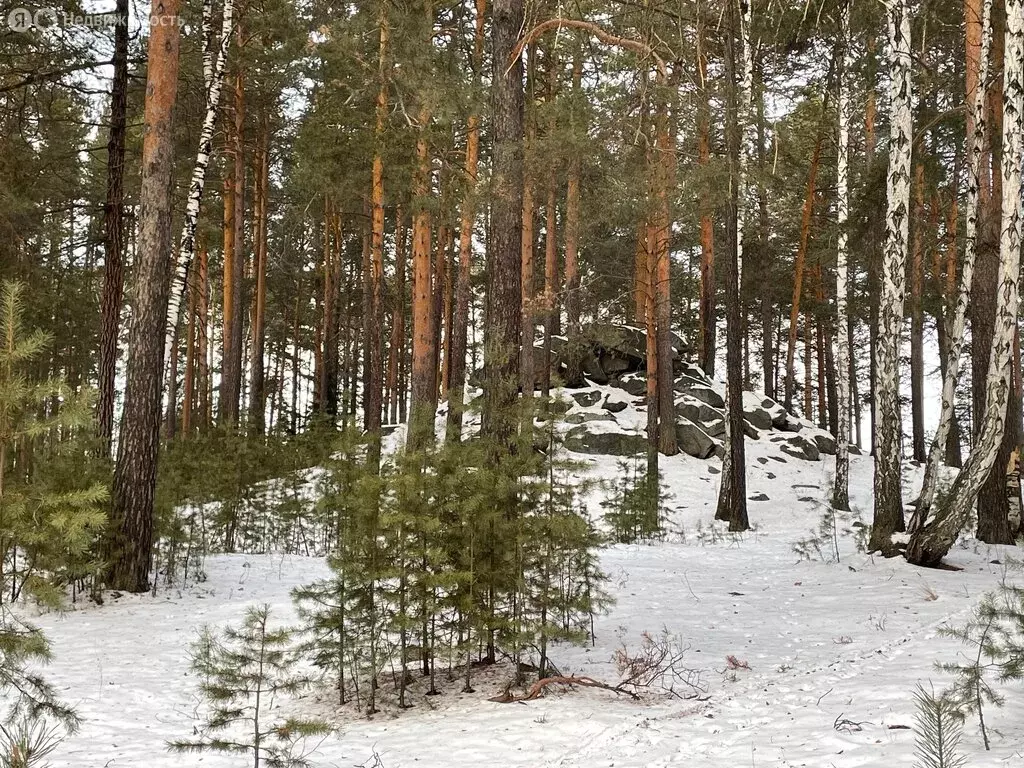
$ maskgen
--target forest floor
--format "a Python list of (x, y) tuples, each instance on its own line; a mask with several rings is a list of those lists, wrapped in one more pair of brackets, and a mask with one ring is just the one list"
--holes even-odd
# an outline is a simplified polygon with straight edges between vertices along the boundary
[[(778, 461), (766, 441), (748, 442), (748, 495), (769, 497), (749, 504), (753, 532), (726, 535), (712, 525), (720, 464), (679, 457), (664, 461), (663, 469), (672, 498), (671, 534), (663, 544), (609, 547), (600, 558), (616, 602), (596, 623), (596, 645), (584, 648), (557, 646), (552, 655), (561, 671), (616, 682), (615, 651), (640, 646), (643, 632), (674, 635), (686, 649), (685, 663), (708, 689), (703, 701), (650, 696), (639, 702), (601, 690), (552, 691), (539, 701), (503, 704), (487, 700), (501, 689), (502, 670), (478, 675), (475, 694), (458, 694), (455, 683), (440, 697), (416, 697), (413, 709), (366, 718), (351, 713), (338, 717), (330, 690), (312, 691), (290, 707), (308, 715), (335, 717), (340, 728), (317, 747), (313, 766), (373, 766), (375, 752), (384, 768), (434, 767), (647, 766), (836, 766), (912, 765), (915, 684), (944, 686), (948, 678), (933, 665), (958, 659), (959, 643), (936, 634), (941, 625), (963, 623), (984, 592), (1001, 582), (1007, 551), (963, 541), (947, 559), (961, 571), (916, 569), (900, 561), (858, 555), (849, 521), (840, 525), (838, 564), (825, 544), (823, 558), (800, 559), (793, 545), (818, 528), (834, 465), (831, 456), (820, 462)], [(245, 758), (167, 753), (166, 741), (192, 737), (197, 703), (187, 647), (201, 625), (237, 621), (252, 603), (269, 603), (280, 620), (293, 618), (290, 590), (327, 573), (322, 559), (291, 556), (224, 555), (206, 560), (207, 580), (188, 589), (108, 599), (104, 606), (85, 605), (38, 621), (52, 641), (55, 658), (46, 675), (83, 718), (81, 731), (66, 740), (52, 760), (54, 768), (157, 768), (244, 766)], [(971, 766), (1019, 764), (1024, 758), (1024, 691), (1017, 689), (1004, 709), (987, 712), (993, 751), (984, 752), (975, 718), (968, 719), (963, 744)], [(852, 505), (870, 516), (871, 459), (853, 456)], [(614, 457), (591, 457), (596, 476), (610, 478), (618, 473)]]

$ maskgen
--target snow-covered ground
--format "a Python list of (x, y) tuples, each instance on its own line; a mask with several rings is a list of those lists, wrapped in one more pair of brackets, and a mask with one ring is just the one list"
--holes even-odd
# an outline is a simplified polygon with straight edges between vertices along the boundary
[[(657, 700), (640, 703), (603, 691), (553, 692), (531, 703), (500, 704), (485, 699), (498, 692), (500, 680), (479, 678), (478, 694), (418, 699), (413, 709), (368, 720), (345, 717), (312, 759), (315, 766), (355, 766), (378, 754), (384, 768), (508, 766), (710, 766), (837, 766), (912, 765), (915, 683), (945, 685), (933, 663), (956, 659), (958, 644), (935, 634), (944, 623), (962, 623), (983, 593), (1000, 582), (1004, 552), (972, 542), (955, 550), (948, 559), (963, 571), (924, 571), (904, 562), (857, 555), (852, 535), (840, 538), (841, 563), (799, 560), (792, 546), (818, 526), (834, 462), (778, 461), (773, 445), (764, 440), (748, 442), (749, 496), (767, 495), (768, 501), (750, 501), (750, 519), (757, 529), (741, 536), (711, 533), (720, 463), (677, 456), (662, 463), (672, 499), (674, 535), (664, 544), (612, 547), (601, 555), (617, 603), (597, 621), (595, 647), (555, 649), (554, 657), (561, 670), (615, 681), (613, 654), (620, 646), (638, 647), (642, 632), (676, 634), (687, 648), (686, 660), (709, 687), (706, 701)], [(282, 620), (293, 616), (289, 591), (326, 573), (324, 562), (315, 558), (230, 555), (209, 558), (204, 584), (151, 597), (126, 596), (40, 618), (56, 656), (46, 675), (82, 715), (82, 729), (64, 743), (52, 761), (54, 768), (148, 768), (245, 765), (244, 759), (212, 755), (170, 755), (166, 741), (192, 736), (196, 681), (188, 670), (188, 645), (201, 625), (237, 621), (251, 603), (268, 602)], [(984, 753), (974, 721), (968, 720), (964, 743), (972, 766), (1002, 766), (1024, 761), (1024, 691), (1015, 691), (1005, 709), (986, 713), (994, 734), (992, 752)], [(870, 516), (870, 458), (853, 457), (853, 504)], [(317, 717), (332, 713), (331, 691), (312, 691), (293, 707)], [(597, 476), (612, 477), (618, 472), (613, 457), (588, 457)], [(750, 667), (729, 670), (728, 655)]]

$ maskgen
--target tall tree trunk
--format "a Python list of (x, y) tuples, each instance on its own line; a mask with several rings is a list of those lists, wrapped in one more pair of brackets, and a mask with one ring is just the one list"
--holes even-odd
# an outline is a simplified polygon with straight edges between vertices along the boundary
[(242, 282), (244, 278), (244, 179), (245, 175), (244, 154), (244, 99), (243, 76), (239, 72), (235, 77), (233, 112), (233, 120), (229, 127), (229, 136), (232, 170), (225, 180), (224, 211), (224, 253), (222, 363), (222, 373), (220, 385), (219, 421), (223, 424), (237, 424), (241, 386), (242, 336)]
[[(748, 134), (751, 78), (751, 55), (748, 37), (750, 25), (750, 4), (743, 2), (738, 10), (735, 0), (728, 0), (729, 23), (725, 36), (725, 60), (727, 88), (726, 133), (729, 161), (729, 189), (726, 220), (727, 243), (725, 287), (726, 291), (727, 379), (725, 425), (726, 457), (723, 463), (722, 481), (717, 504), (716, 519), (729, 520), (729, 531), (743, 531), (749, 528), (746, 500), (744, 421), (742, 402), (742, 316), (740, 295), (745, 197), (745, 143), (742, 138)], [(738, 30), (740, 48), (738, 73), (735, 47)]]
[[(1003, 299), (997, 292), (1000, 230), (999, 215), (1002, 180), (999, 170), (1002, 156), (1000, 133), (1003, 123), (1004, 95), (997, 82), (990, 85), (989, 107), (991, 118), (988, 135), (991, 157), (991, 195), (987, 196), (981, 216), (981, 235), (972, 301), (972, 351), (979, 350), (972, 358), (975, 425), (982, 425), (987, 402), (987, 390), (989, 373), (987, 352), (995, 338), (995, 304)], [(1016, 447), (1012, 421), (1016, 409), (1014, 388), (1010, 386), (1006, 416), (1007, 426), (992, 470), (979, 491), (977, 502), (977, 536), (982, 542), (1003, 544), (1014, 543), (1009, 528), (1009, 505), (1006, 484), (1006, 468)], [(992, 66), (996, 74), (1004, 70), (1004, 43), (1000, 30), (1005, 21), (997, 4), (993, 18)]]
[[(706, 375), (713, 377), (715, 366), (716, 328), (716, 287), (715, 283), (713, 206), (710, 199), (710, 180), (706, 177), (700, 186), (700, 234), (701, 252), (699, 318), (699, 329), (700, 337), (698, 345), (699, 362)], [(707, 87), (707, 60), (703, 50), (703, 26), (698, 8), (698, 28), (696, 32), (696, 58), (699, 89), (697, 125), (698, 141), (698, 164), (705, 172), (705, 178), (710, 160), (710, 100)]]
[(847, 330), (849, 324), (848, 303), (849, 290), (848, 267), (849, 205), (850, 199), (849, 176), (850, 127), (851, 119), (849, 81), (853, 60), (850, 37), (849, 5), (844, 3), (840, 10), (840, 44), (842, 52), (838, 72), (838, 100), (837, 107), (838, 129), (837, 160), (837, 253), (836, 276), (836, 338), (838, 374), (837, 381), (837, 394), (838, 412), (836, 438), (836, 471), (832, 500), (833, 508), (840, 510), (849, 510), (850, 382), (848, 372), (851, 366), (850, 341)]
[(401, 373), (405, 356), (405, 314), (407, 227), (402, 206), (398, 206), (395, 215), (396, 222), (395, 247), (395, 274), (392, 295), (392, 325), (390, 337), (387, 388), (389, 399), (389, 422), (398, 424), (399, 416), (399, 400), (404, 400)]
[(543, 348), (543, 366), (541, 382), (542, 395), (546, 398), (550, 395), (552, 376), (552, 336), (558, 333), (559, 306), (558, 301), (558, 264), (556, 222), (556, 187), (554, 173), (548, 179), (545, 209), (545, 237), (544, 300), (545, 318)]
[(924, 462), (926, 457), (924, 426), (924, 356), (923, 275), (924, 271), (923, 232), (925, 225), (924, 194), (924, 165), (920, 161), (916, 164), (914, 187), (914, 232), (912, 249), (910, 298), (911, 330), (910, 347), (912, 434), (912, 457), (915, 461)]
[(812, 154), (802, 212), (799, 243), (793, 266), (794, 278), (787, 349), (784, 406), (788, 411), (792, 411), (795, 386), (795, 356), (805, 267), (816, 188), (816, 183), (823, 136), (823, 131), (819, 130)]
[(491, 438), (498, 451), (510, 449), (514, 431), (514, 420), (511, 412), (515, 403), (521, 328), (521, 272), (523, 185), (523, 66), (517, 40), (524, 21), (524, 0), (495, 0), (492, 21), (492, 120), (493, 154), (492, 167), (494, 192), (491, 210), (491, 237), (487, 281), (488, 306), (485, 327), (485, 384), (483, 434)]
[[(910, 527), (913, 533), (927, 520), (935, 495), (939, 469), (955, 413), (955, 398), (965, 334), (967, 313), (974, 289), (974, 274), (979, 248), (979, 224), (982, 208), (982, 164), (986, 129), (985, 90), (977, 84), (987, 81), (989, 52), (992, 37), (991, 16), (992, 0), (982, 0), (983, 5), (976, 9), (972, 0), (967, 0), (965, 7), (967, 26), (967, 81), (969, 110), (967, 120), (968, 164), (967, 214), (961, 282), (948, 334), (949, 340), (946, 357), (946, 373), (944, 377), (940, 418), (930, 451), (921, 493)], [(982, 11), (976, 18), (975, 10)]]
[(210, 348), (209, 339), (210, 332), (209, 311), (209, 301), (210, 293), (209, 282), (208, 253), (204, 237), (199, 244), (197, 295), (198, 306), (196, 323), (197, 327), (198, 395), (197, 399), (200, 430), (205, 430), (210, 426), (212, 393), (210, 369), (208, 358)]
[(892, 533), (904, 530), (901, 472), (902, 446), (901, 414), (899, 392), (899, 356), (907, 262), (912, 138), (912, 105), (910, 23), (906, 0), (886, 0), (891, 79), (890, 92), (890, 153), (887, 183), (886, 237), (883, 257), (877, 350), (875, 396), (877, 402), (878, 432), (874, 477), (874, 511), (869, 550), (889, 555), (894, 553)]
[[(582, 382), (582, 365), (579, 344), (581, 305), (579, 265), (578, 261), (580, 226), (580, 151), (573, 151), (569, 159), (567, 181), (565, 216), (565, 299), (569, 352), (567, 356), (567, 383), (574, 384)], [(576, 132), (582, 128), (576, 124), (578, 107), (581, 95), (582, 57), (580, 47), (576, 47), (573, 63), (572, 86), (573, 90), (570, 114), (570, 126)]]
[[(875, 387), (877, 379), (877, 360), (880, 298), (881, 290), (882, 254), (877, 234), (879, 227), (876, 221), (869, 229), (867, 283), (869, 302), (869, 379), (871, 428), (870, 433), (870, 452), (872, 456), (876, 455), (878, 414)], [(867, 44), (868, 58), (868, 85), (865, 103), (864, 131), (865, 135), (865, 175), (869, 177), (874, 166), (877, 137), (876, 121), (877, 117), (877, 105), (874, 84), (877, 77), (876, 54), (877, 43), (874, 35), (869, 33)]]
[(170, 359), (170, 347), (180, 321), (181, 307), (196, 246), (196, 235), (207, 171), (212, 153), (213, 139), (224, 80), (228, 53), (232, 37), (234, 0), (225, 0), (222, 18), (221, 36), (215, 55), (212, 36), (213, 0), (203, 0), (203, 65), (206, 96), (206, 109), (202, 125), (196, 158), (192, 173), (179, 246), (176, 257), (169, 301), (167, 328), (165, 335), (165, 359)]
[(774, 400), (777, 396), (775, 383), (776, 379), (774, 337), (774, 322), (772, 256), (769, 235), (768, 197), (765, 182), (767, 172), (766, 155), (766, 130), (764, 110), (764, 94), (763, 57), (759, 55), (756, 62), (756, 81), (758, 85), (757, 108), (758, 212), (758, 238), (760, 281), (759, 286), (762, 345), (763, 388), (766, 396)]
[(436, 370), (433, 320), (431, 244), (432, 224), (430, 211), (425, 207), (431, 188), (431, 178), (429, 149), (425, 133), (430, 121), (429, 110), (424, 107), (419, 112), (418, 121), (421, 132), (416, 145), (415, 191), (416, 196), (412, 238), (413, 282), (413, 348), (411, 390), (411, 408), (407, 444), (410, 449), (417, 450), (429, 445), (434, 439), (434, 422), (436, 387)]
[(364, 428), (369, 437), (367, 462), (372, 471), (378, 468), (380, 463), (384, 373), (383, 366), (383, 337), (384, 333), (382, 288), (384, 268), (384, 170), (382, 152), (388, 109), (388, 86), (389, 78), (388, 57), (389, 30), (386, 6), (382, 4), (379, 13), (378, 89), (375, 118), (375, 148), (372, 165), (370, 256), (369, 271), (363, 276), (368, 309), (364, 317), (364, 345), (366, 357), (366, 387), (363, 394)]
[(978, 493), (995, 466), (1007, 425), (1007, 406), (1012, 386), (1011, 372), (1019, 296), (1022, 203), (1021, 198), (1021, 121), (1024, 116), (1024, 1), (1006, 0), (1005, 56), (1004, 65), (1004, 118), (1002, 128), (1001, 176), (1002, 223), (1000, 240), (996, 318), (991, 349), (984, 416), (974, 449), (950, 490), (948, 501), (938, 513), (912, 536), (907, 549), (907, 560), (917, 565), (936, 566), (948, 552), (967, 520)]
[(168, 440), (173, 440), (176, 435), (177, 419), (178, 372), (179, 364), (179, 354), (178, 333), (176, 328), (172, 345), (170, 359), (167, 367), (168, 371), (165, 423), (165, 432)]
[(193, 272), (190, 277), (190, 285), (187, 314), (186, 358), (184, 375), (182, 411), (182, 433), (185, 438), (189, 437), (192, 432), (193, 413), (196, 403), (196, 347), (197, 335), (202, 332), (197, 328), (198, 320), (198, 299), (199, 285), (198, 276)]
[(253, 267), (255, 283), (254, 310), (252, 320), (252, 351), (250, 365), (251, 389), (249, 407), (249, 420), (256, 434), (264, 434), (266, 430), (266, 390), (264, 357), (265, 353), (265, 327), (266, 299), (269, 174), (270, 129), (268, 116), (263, 114), (260, 145), (258, 151), (258, 169), (255, 183), (256, 193), (255, 198), (256, 218)]
[[(461, 209), (459, 242), (458, 273), (455, 296), (449, 389), (449, 406), (446, 428), (446, 441), (453, 442), (461, 439), (462, 422), (464, 410), (466, 374), (467, 334), (469, 322), (470, 285), (473, 253), (472, 244), (475, 216), (475, 206), (477, 193), (480, 121), (479, 116), (474, 110), (468, 118), (465, 169), (467, 186)], [(474, 67), (474, 81), (479, 84), (482, 73), (486, 0), (475, 0), (475, 25), (473, 63)]]
[[(670, 456), (679, 453), (676, 436), (673, 379), (673, 350), (671, 341), (670, 250), (671, 219), (669, 197), (670, 191), (675, 185), (675, 153), (669, 130), (667, 92), (659, 97), (654, 121), (655, 139), (655, 151), (652, 156), (654, 185), (653, 201), (653, 247), (649, 237), (648, 248), (653, 250), (654, 270), (650, 276), (654, 291), (657, 334), (659, 421), (658, 440), (660, 453)], [(658, 83), (659, 88), (665, 90), (669, 84), (663, 76)]]
[(169, 289), (173, 169), (173, 112), (176, 99), (179, 64), (180, 27), (177, 23), (180, 0), (153, 0), (150, 17), (170, 23), (153, 24), (148, 43), (148, 63), (142, 155), (138, 248), (133, 288), (125, 398), (113, 484), (107, 582), (107, 587), (132, 592), (148, 591), (153, 539), (153, 521), (163, 376), (163, 340)]
[(128, 25), (129, 9), (128, 0), (117, 0), (115, 11), (118, 21), (114, 28), (113, 80), (111, 92), (110, 125), (107, 149), (107, 183), (104, 213), (104, 279), (101, 297), (101, 330), (99, 355), (98, 420), (101, 450), (104, 456), (110, 456), (112, 445), (116, 383), (116, 363), (124, 282), (124, 194), (123, 190), (128, 82)]
[(535, 354), (535, 323), (536, 311), (535, 282), (535, 215), (534, 186), (529, 176), (529, 165), (531, 136), (528, 126), (525, 144), (525, 152), (523, 192), (521, 264), (522, 343), (520, 353), (520, 390), (525, 401), (533, 398), (536, 385)]

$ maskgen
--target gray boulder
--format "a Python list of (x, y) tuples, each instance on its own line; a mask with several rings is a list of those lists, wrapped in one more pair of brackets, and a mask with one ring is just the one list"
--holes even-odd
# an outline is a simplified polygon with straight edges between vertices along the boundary
[(813, 441), (802, 435), (794, 435), (780, 443), (780, 450), (784, 453), (793, 457), (803, 459), (809, 461), (817, 461), (821, 458), (819, 450)]
[(702, 422), (701, 427), (707, 434), (714, 438), (719, 438), (724, 437), (726, 431), (724, 418), (719, 418), (710, 421)]
[(709, 458), (715, 451), (716, 447), (719, 443), (707, 434), (697, 425), (687, 420), (683, 420), (676, 424), (676, 435), (679, 448), (689, 455), (701, 459)]
[(636, 374), (629, 374), (622, 377), (615, 382), (615, 386), (626, 391), (629, 395), (638, 396), (645, 394), (647, 386), (646, 377)]
[(686, 394), (698, 399), (710, 406), (717, 409), (723, 409), (725, 404), (723, 397), (709, 387), (701, 386), (695, 386), (684, 390)]
[(586, 390), (584, 391), (571, 393), (572, 398), (582, 407), (590, 407), (597, 404), (601, 398), (601, 393), (593, 390)]
[(564, 445), (567, 450), (579, 453), (621, 456), (630, 456), (645, 451), (647, 447), (647, 440), (640, 435), (617, 432), (590, 432), (585, 425), (575, 427), (567, 433), (564, 440)]
[(581, 413), (571, 413), (565, 416), (564, 421), (569, 424), (581, 424), (598, 421), (611, 422), (616, 421), (613, 415), (609, 413), (596, 413), (585, 412)]
[(760, 430), (771, 430), (773, 426), (773, 420), (771, 414), (766, 410), (762, 408), (752, 408), (750, 409), (744, 409), (744, 417), (752, 426)]
[(836, 455), (836, 441), (832, 436), (824, 433), (818, 433), (814, 435), (813, 439), (820, 453), (830, 455)]
[(613, 413), (618, 413), (623, 411), (628, 407), (628, 403), (624, 401), (611, 400), (610, 398), (606, 397), (601, 407), (606, 411)]

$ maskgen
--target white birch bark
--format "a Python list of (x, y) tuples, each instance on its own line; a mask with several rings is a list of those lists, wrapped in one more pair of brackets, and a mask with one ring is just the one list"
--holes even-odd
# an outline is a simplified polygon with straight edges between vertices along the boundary
[(840, 31), (842, 51), (838, 74), (837, 207), (836, 319), (836, 340), (838, 418), (835, 484), (832, 501), (836, 509), (849, 510), (849, 460), (850, 414), (849, 368), (850, 352), (846, 330), (848, 323), (848, 281), (849, 155), (849, 129), (851, 118), (848, 77), (852, 63), (849, 27), (849, 3), (844, 3), (840, 12)]
[(171, 285), (165, 341), (165, 366), (169, 365), (176, 329), (180, 321), (189, 272), (195, 251), (195, 238), (207, 171), (212, 151), (213, 136), (226, 67), (228, 49), (232, 38), (234, 0), (224, 0), (220, 42), (215, 58), (210, 32), (212, 13), (212, 0), (204, 0), (203, 12), (204, 44), (203, 64), (207, 95), (205, 116), (202, 126), (197, 153), (190, 184), (182, 231)]
[(1002, 136), (1002, 183), (1000, 257), (997, 279), (997, 300), (995, 324), (987, 377), (985, 410), (974, 449), (950, 490), (949, 499), (930, 521), (913, 535), (907, 549), (907, 559), (914, 564), (932, 566), (938, 565), (968, 520), (980, 489), (993, 468), (1006, 426), (1006, 415), (1009, 392), (1012, 385), (1011, 366), (1019, 296), (1021, 237), (1022, 232), (1021, 167), (1022, 118), (1024, 114), (1024, 0), (1005, 0), (1006, 15), (1004, 73), (1004, 114)]
[(902, 439), (899, 393), (899, 349), (902, 332), (910, 207), (912, 134), (912, 95), (910, 21), (906, 0), (886, 0), (890, 86), (890, 139), (887, 187), (886, 229), (881, 278), (875, 392), (878, 422), (874, 483), (874, 516), (869, 550), (892, 553), (892, 533), (903, 528), (903, 513), (901, 475)]
[(968, 176), (965, 245), (961, 279), (948, 338), (947, 366), (943, 384), (941, 414), (929, 455), (917, 509), (909, 527), (910, 532), (917, 531), (927, 519), (935, 494), (938, 476), (952, 420), (964, 341), (967, 311), (971, 293), (977, 251), (982, 159), (986, 128), (985, 99), (989, 68), (989, 53), (993, 34), (991, 22), (992, 0), (983, 0), (981, 21), (982, 27), (977, 85), (970, 108), (973, 121), (972, 135), (968, 137)]

